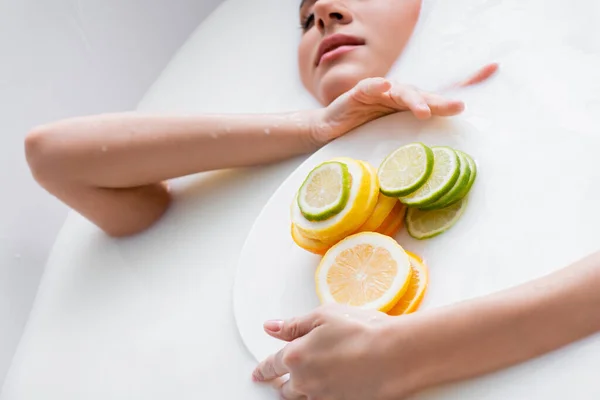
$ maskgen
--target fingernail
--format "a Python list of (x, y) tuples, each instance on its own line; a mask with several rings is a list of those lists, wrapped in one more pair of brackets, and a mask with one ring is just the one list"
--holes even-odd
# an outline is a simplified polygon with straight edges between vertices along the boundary
[(267, 321), (264, 325), (265, 329), (271, 332), (275, 333), (280, 332), (283, 326), (283, 321), (279, 320), (274, 320), (270, 321)]
[(264, 378), (261, 372), (257, 370), (255, 372), (254, 370), (252, 377), (253, 381), (258, 382), (260, 382), (264, 380)]
[(416, 106), (420, 109), (423, 110), (429, 110), (429, 107), (427, 103), (420, 103)]

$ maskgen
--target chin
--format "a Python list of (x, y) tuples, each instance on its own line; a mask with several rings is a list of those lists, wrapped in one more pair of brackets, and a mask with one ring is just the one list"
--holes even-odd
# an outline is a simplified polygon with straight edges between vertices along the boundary
[(332, 67), (325, 72), (318, 83), (318, 97), (320, 102), (324, 105), (328, 105), (341, 95), (350, 90), (362, 80), (371, 77), (376, 77), (375, 71), (370, 71), (355, 64), (340, 64)]

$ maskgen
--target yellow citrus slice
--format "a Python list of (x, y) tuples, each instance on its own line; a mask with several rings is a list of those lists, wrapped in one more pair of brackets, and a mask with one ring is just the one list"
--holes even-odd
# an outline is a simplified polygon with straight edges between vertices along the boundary
[(323, 221), (309, 221), (303, 215), (298, 205), (297, 198), (292, 202), (291, 215), (292, 222), (304, 237), (325, 242), (335, 242), (356, 231), (366, 220), (374, 208), (376, 201), (376, 195), (373, 199), (373, 192), (380, 190), (375, 176), (366, 163), (346, 158), (339, 158), (332, 160), (344, 163), (347, 167), (351, 177), (351, 183), (350, 194), (346, 206), (336, 215)]
[(421, 303), (427, 289), (429, 280), (429, 275), (428, 268), (418, 256), (412, 253), (406, 252), (409, 256), (412, 272), (411, 280), (408, 289), (398, 302), (388, 313), (389, 315), (396, 316), (413, 313), (417, 310)]
[(332, 245), (325, 242), (322, 242), (314, 239), (306, 238), (297, 228), (294, 224), (291, 224), (291, 233), (293, 241), (301, 248), (314, 254), (320, 255), (324, 255), (327, 251)]
[(315, 276), (317, 294), (322, 303), (338, 303), (365, 309), (371, 309), (387, 312), (396, 304), (406, 291), (411, 280), (412, 271), (407, 253), (395, 240), (387, 236), (373, 232), (363, 232), (349, 236), (332, 247), (323, 257), (317, 269)]
[(369, 231), (373, 232), (377, 230), (384, 222), (389, 216), (396, 205), (401, 204), (398, 199), (386, 196), (379, 192), (377, 202), (373, 211), (365, 223), (359, 228), (357, 232), (362, 232)]

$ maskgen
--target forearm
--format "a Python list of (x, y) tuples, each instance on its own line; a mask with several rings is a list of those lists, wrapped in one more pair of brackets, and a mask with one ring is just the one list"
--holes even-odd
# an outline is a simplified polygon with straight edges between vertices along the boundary
[(136, 187), (204, 171), (254, 165), (276, 161), (315, 150), (315, 146), (311, 139), (310, 112), (306, 113), (262, 115), (206, 115), (172, 116), (145, 115), (136, 113), (116, 114), (71, 119), (40, 127), (29, 135), (26, 146), (28, 160), (34, 172), (50, 177), (59, 177), (70, 182), (87, 186), (114, 188)]
[(415, 351), (420, 357), (422, 384), (428, 386), (469, 378), (507, 367), (547, 353), (600, 331), (600, 253), (596, 253), (567, 268), (535, 281), (486, 297), (426, 312), (410, 321), (416, 324), (417, 330), (413, 331)]

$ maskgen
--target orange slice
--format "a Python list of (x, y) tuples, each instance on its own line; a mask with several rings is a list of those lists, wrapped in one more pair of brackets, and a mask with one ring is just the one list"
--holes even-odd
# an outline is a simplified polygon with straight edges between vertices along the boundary
[(344, 304), (365, 309), (373, 309), (385, 312), (390, 310), (405, 293), (411, 280), (412, 270), (408, 256), (404, 249), (392, 238), (378, 233), (370, 232), (363, 232), (349, 236), (332, 247), (323, 257), (315, 274), (316, 288), (317, 293), (322, 303), (335, 303)]
[(402, 205), (399, 210), (395, 213), (389, 223), (381, 232), (382, 233), (391, 237), (394, 237), (404, 225), (405, 217), (407, 210), (406, 206)]
[(413, 313), (417, 310), (421, 303), (427, 289), (429, 280), (429, 275), (428, 268), (418, 256), (412, 253), (408, 252), (412, 271), (411, 281), (407, 290), (402, 297), (388, 313), (389, 315), (396, 316)]
[(398, 202), (394, 207), (387, 217), (382, 223), (375, 231), (389, 236), (393, 236), (402, 225), (406, 211), (406, 207), (402, 203)]

